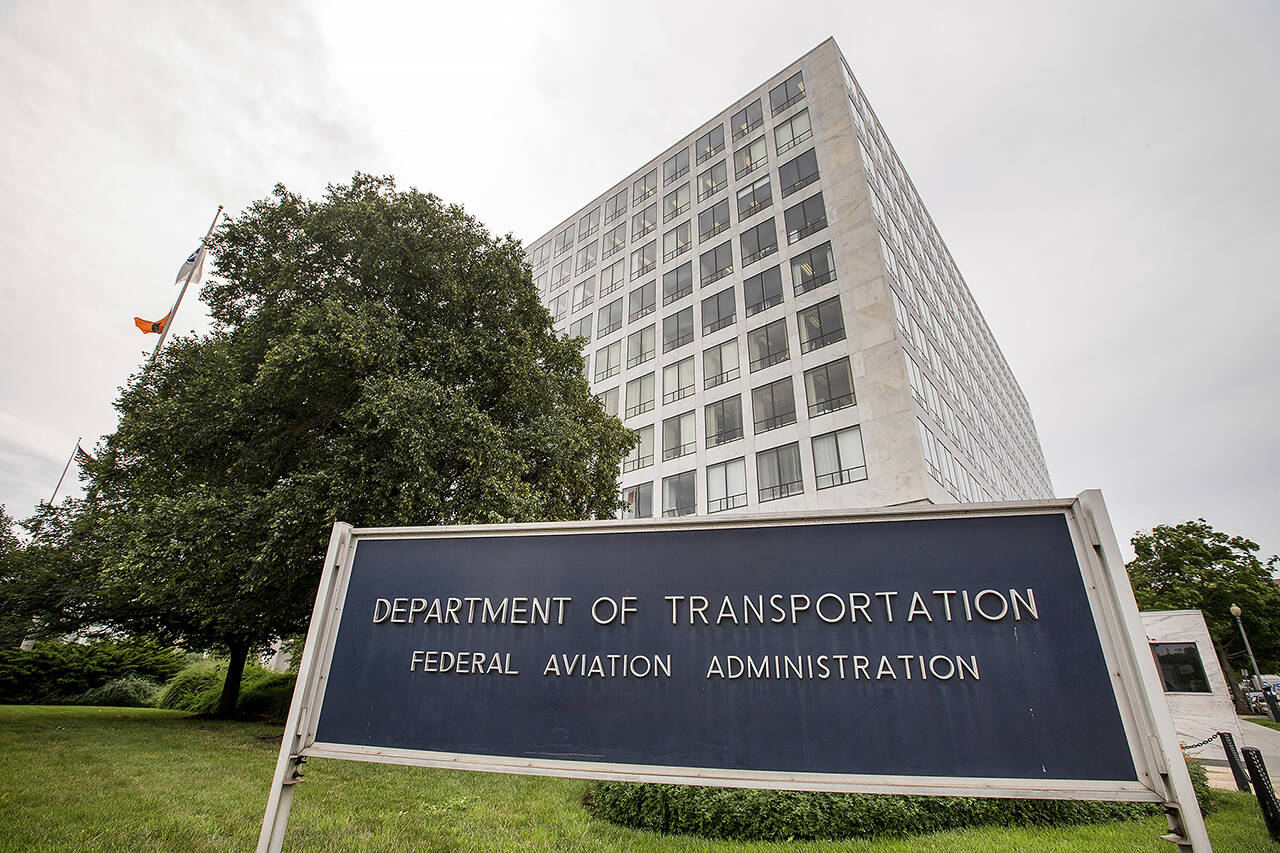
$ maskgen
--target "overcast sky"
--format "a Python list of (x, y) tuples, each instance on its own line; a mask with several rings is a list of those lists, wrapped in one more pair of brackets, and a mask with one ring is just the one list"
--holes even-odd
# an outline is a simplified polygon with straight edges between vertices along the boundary
[[(937, 224), (1029, 399), (1057, 494), (1102, 488), (1126, 553), (1133, 531), (1199, 517), (1280, 553), (1277, 324), (1280, 312), (1280, 5), (1273, 0), (929, 3), (902, 2), (562, 3), (98, 3), (8, 0), (0, 5), (0, 292), (3, 308), (0, 383), (0, 502), (19, 518), (47, 499), (79, 434), (87, 450), (114, 427), (116, 390), (143, 362), (157, 338), (139, 334), (131, 319), (163, 317), (174, 296), (173, 277), (221, 203), (233, 214), (280, 182), (311, 197), (358, 171), (381, 174), (464, 205), (493, 231), (531, 240), (828, 36), (835, 36)], [(207, 328), (202, 306), (192, 298), (177, 319), (178, 333)]]

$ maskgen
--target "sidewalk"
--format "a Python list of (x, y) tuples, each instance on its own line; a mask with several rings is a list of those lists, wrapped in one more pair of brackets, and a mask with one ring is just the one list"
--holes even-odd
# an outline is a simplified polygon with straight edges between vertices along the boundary
[[(1240, 717), (1240, 723), (1242, 738), (1237, 744), (1238, 748), (1249, 746), (1258, 748), (1262, 754), (1268, 773), (1273, 779), (1280, 779), (1280, 731), (1256, 724), (1247, 717)], [(1236, 786), (1220, 743), (1216, 740), (1204, 748), (1192, 751), (1190, 757), (1200, 759), (1205, 763), (1210, 783), (1213, 787), (1228, 790), (1235, 790)]]

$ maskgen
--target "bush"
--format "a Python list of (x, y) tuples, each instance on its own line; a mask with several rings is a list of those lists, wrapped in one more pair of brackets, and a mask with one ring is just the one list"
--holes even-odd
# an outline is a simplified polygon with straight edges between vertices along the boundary
[[(296, 672), (273, 672), (255, 667), (247, 667), (238, 702), (238, 711), (243, 714), (258, 717), (274, 722), (284, 722), (288, 714), (296, 678)], [(254, 670), (251, 677), (250, 669)]]
[[(204, 660), (193, 664), (180, 672), (166, 685), (156, 701), (156, 707), (199, 713), (211, 713), (215, 711), (220, 699), (227, 669), (226, 660)], [(287, 715), (293, 692), (295, 674), (271, 672), (253, 664), (247, 664), (244, 669), (237, 705), (237, 713), (283, 722)]]
[(158, 683), (166, 682), (183, 668), (184, 654), (179, 650), (147, 641), (133, 640), (103, 640), (88, 643), (40, 642), (31, 651), (14, 648), (0, 649), (0, 704), (63, 704), (77, 702), (90, 691), (120, 679), (135, 678)]
[(1202, 813), (1207, 815), (1217, 809), (1217, 802), (1213, 794), (1213, 790), (1208, 783), (1207, 771), (1203, 763), (1197, 760), (1188, 758), (1186, 762), (1195, 794)]
[(135, 676), (127, 676), (110, 682), (85, 692), (76, 698), (75, 704), (126, 707), (151, 707), (162, 689), (160, 685), (152, 681)]

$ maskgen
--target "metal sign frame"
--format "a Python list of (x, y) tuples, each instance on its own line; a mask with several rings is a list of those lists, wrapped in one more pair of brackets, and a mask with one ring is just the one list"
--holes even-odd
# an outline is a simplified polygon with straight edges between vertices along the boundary
[[(1116, 540), (1100, 492), (1093, 489), (1074, 499), (859, 510), (813, 511), (764, 515), (700, 516), (670, 519), (401, 528), (355, 528), (340, 522), (334, 525), (263, 823), (258, 851), (280, 851), (301, 761), (311, 757), (575, 778), (782, 789), (963, 796), (1036, 797), (1055, 796), (1072, 799), (1146, 801), (1164, 803), (1171, 831), (1165, 837), (1183, 850), (1205, 853), (1211, 849)], [(633, 531), (673, 530), (875, 522), (1057, 514), (1066, 520), (1137, 776), (1137, 782), (809, 773), (604, 763), (382, 748), (316, 741), (316, 731), (358, 542), (377, 539), (555, 535)]]

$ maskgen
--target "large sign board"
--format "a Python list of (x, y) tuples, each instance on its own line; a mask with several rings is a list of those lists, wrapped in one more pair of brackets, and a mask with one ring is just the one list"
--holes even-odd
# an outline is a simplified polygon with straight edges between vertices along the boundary
[[(1097, 533), (1101, 500), (1083, 501), (635, 522), (335, 531), (280, 764), (312, 756), (579, 777), (798, 789), (1163, 801), (1173, 799), (1149, 686), (1155, 677), (1118, 555), (1108, 560)], [(290, 779), (281, 778), (287, 814)]]

